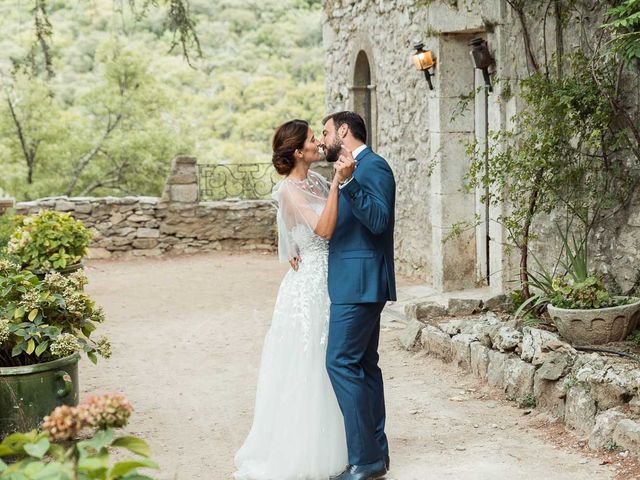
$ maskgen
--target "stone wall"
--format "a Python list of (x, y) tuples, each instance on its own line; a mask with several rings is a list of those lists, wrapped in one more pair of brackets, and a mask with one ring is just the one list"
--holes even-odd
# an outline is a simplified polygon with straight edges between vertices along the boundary
[[(519, 22), (505, 2), (500, 0), (387, 0), (334, 0), (324, 3), (325, 14), (323, 35), (326, 52), (327, 110), (354, 109), (360, 113), (368, 111), (372, 146), (392, 165), (397, 181), (396, 230), (396, 251), (398, 271), (422, 279), (443, 292), (486, 284), (486, 240), (489, 236), (489, 269), (492, 289), (497, 292), (514, 288), (518, 267), (517, 251), (507, 249), (508, 239), (497, 218), (509, 209), (507, 205), (491, 206), (488, 231), (484, 227), (484, 213), (480, 200), (481, 192), (463, 192), (462, 187), (468, 164), (466, 145), (470, 139), (483, 137), (485, 110), (490, 131), (512, 129), (512, 118), (521, 105), (516, 91), (518, 80), (529, 75)], [(640, 199), (596, 231), (593, 257), (602, 271), (610, 272), (625, 291), (639, 278), (640, 244)], [(494, 91), (489, 96), (486, 111), (483, 102), (481, 73), (475, 71), (470, 59), (468, 41), (475, 37), (485, 38), (496, 61)], [(540, 20), (529, 25), (532, 45), (539, 62), (544, 58), (543, 39), (547, 41), (548, 51), (555, 49), (555, 23), (553, 17), (533, 12), (532, 17)], [(435, 54), (434, 91), (429, 89), (422, 73), (415, 71), (411, 63), (414, 45), (419, 39)], [(539, 257), (551, 260), (560, 250), (560, 243), (551, 219), (542, 219), (535, 227), (541, 241), (535, 247)], [(587, 20), (569, 22), (563, 35), (567, 51), (580, 43), (582, 29), (596, 29), (597, 12), (590, 12)], [(466, 230), (458, 240), (445, 240), (459, 221), (473, 222), (476, 214), (480, 215), (483, 225)], [(363, 58), (369, 59), (369, 84), (365, 86), (362, 81)], [(369, 108), (361, 96), (364, 90), (369, 91)], [(539, 8), (535, 1), (529, 8)]]
[(271, 201), (232, 201), (200, 202), (198, 198), (198, 184), (196, 159), (192, 157), (179, 157), (174, 160), (162, 197), (58, 197), (18, 203), (16, 207), (17, 213), (30, 214), (45, 209), (68, 212), (96, 233), (89, 255), (94, 258), (109, 258), (115, 256), (155, 256), (167, 253), (193, 253), (211, 250), (275, 250), (276, 240), (275, 206)]
[[(624, 450), (640, 457), (640, 373), (634, 360), (578, 351), (555, 334), (546, 330), (518, 325), (515, 321), (490, 311), (480, 313), (488, 306), (510, 308), (505, 296), (492, 298), (484, 305), (478, 300), (451, 299), (448, 306), (430, 302), (408, 305), (405, 311), (408, 323), (401, 336), (401, 342), (407, 350), (419, 349), (446, 362), (453, 363), (502, 392), (506, 398), (529, 410), (535, 409), (563, 423), (593, 449)], [(464, 318), (450, 318), (464, 314)]]

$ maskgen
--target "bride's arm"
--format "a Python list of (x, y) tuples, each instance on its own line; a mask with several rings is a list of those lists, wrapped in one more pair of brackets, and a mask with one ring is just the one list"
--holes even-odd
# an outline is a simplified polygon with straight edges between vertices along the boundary
[(314, 230), (314, 233), (328, 240), (330, 239), (335, 229), (337, 223), (338, 213), (339, 186), (337, 177), (335, 174), (330, 186), (327, 202), (319, 218), (316, 226)]

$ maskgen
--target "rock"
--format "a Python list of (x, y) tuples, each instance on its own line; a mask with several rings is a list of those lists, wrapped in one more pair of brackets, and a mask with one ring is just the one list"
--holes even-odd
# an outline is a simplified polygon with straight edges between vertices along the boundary
[(623, 419), (618, 422), (613, 434), (613, 439), (615, 443), (624, 449), (628, 450), (632, 455), (639, 456), (640, 454), (640, 424), (630, 419)]
[(513, 302), (509, 296), (505, 294), (500, 294), (485, 300), (483, 307), (489, 311), (508, 312), (513, 310)]
[(425, 325), (414, 319), (409, 321), (409, 322), (405, 328), (400, 334), (399, 338), (402, 345), (406, 350), (413, 350), (419, 342), (421, 332)]
[(640, 398), (636, 394), (631, 400), (628, 405), (631, 412), (636, 415), (640, 415)]
[(198, 197), (199, 193), (198, 189), (198, 185), (194, 185), (190, 184), (184, 185), (176, 184), (178, 185), (170, 185), (170, 195), (171, 201), (175, 202), (190, 203), (194, 203), (198, 201)]
[(447, 307), (448, 314), (453, 316), (460, 315), (458, 316), (469, 315), (479, 312), (482, 307), (482, 301), (476, 299), (450, 298), (448, 304), (448, 309)]
[(153, 248), (155, 249), (144, 249), (134, 250), (129, 253), (131, 253), (135, 256), (158, 256), (162, 254), (163, 252), (162, 250), (158, 248)]
[(537, 368), (515, 356), (511, 356), (506, 359), (504, 367), (504, 389), (508, 396), (519, 400), (527, 397), (533, 395), (534, 375)]
[(430, 319), (445, 316), (447, 313), (445, 308), (437, 302), (421, 302), (405, 305), (405, 315), (407, 320), (414, 319), (422, 321), (426, 321)]
[(534, 385), (533, 394), (536, 400), (536, 407), (549, 412), (555, 419), (564, 419), (565, 411), (566, 385), (568, 381), (566, 377), (557, 381), (547, 380), (541, 377), (539, 368), (534, 375)]
[(539, 365), (543, 363), (542, 354), (548, 343), (555, 342), (563, 343), (556, 334), (539, 329), (528, 327), (523, 327), (523, 337), (521, 358), (526, 361)]
[(489, 363), (487, 371), (487, 381), (490, 385), (501, 389), (504, 387), (505, 369), (505, 363), (508, 357), (507, 354), (498, 352), (493, 350), (489, 350)]
[(493, 346), (502, 352), (515, 350), (514, 349), (521, 343), (523, 336), (521, 332), (509, 326), (503, 326), (497, 330), (492, 338)]
[(565, 414), (565, 424), (584, 436), (588, 436), (591, 432), (595, 424), (596, 405), (594, 400), (584, 388), (579, 386), (574, 386), (569, 389), (566, 397)]
[(485, 346), (490, 348), (494, 345), (492, 339), (503, 324), (498, 318), (491, 314), (487, 314), (479, 320), (469, 325), (469, 330), (465, 330), (462, 332), (473, 334)]
[(470, 371), (471, 365), (470, 345), (477, 340), (475, 336), (467, 334), (458, 334), (451, 338), (452, 344), (453, 362), (466, 371)]
[(447, 362), (451, 362), (453, 353), (452, 348), (452, 342), (450, 337), (435, 327), (431, 326), (428, 326), (422, 329), (421, 338), (423, 347), (428, 353), (441, 359)]
[(87, 257), (91, 259), (107, 259), (111, 258), (112, 254), (110, 251), (105, 248), (101, 248), (89, 247)]
[(599, 358), (594, 361), (586, 363), (575, 369), (575, 375), (577, 380), (588, 386), (591, 395), (597, 403), (600, 409), (605, 410), (626, 404), (628, 400), (635, 395), (640, 387), (640, 372), (635, 365), (631, 365), (618, 363), (609, 364)]
[(156, 239), (150, 238), (136, 238), (132, 243), (133, 247), (137, 249), (149, 249), (153, 248), (157, 246), (158, 242)]
[(571, 353), (559, 351), (555, 351), (549, 353), (545, 358), (544, 362), (538, 371), (539, 378), (546, 380), (557, 380), (568, 373), (576, 358)]
[(75, 209), (77, 213), (85, 214), (89, 214), (92, 212), (93, 206), (89, 203), (85, 203), (83, 204), (76, 204)]
[(613, 440), (613, 434), (619, 422), (626, 417), (619, 410), (611, 409), (597, 415), (595, 419), (595, 425), (589, 436), (588, 444), (591, 449), (596, 450), (603, 448), (610, 444)]
[(68, 201), (64, 200), (60, 200), (55, 202), (55, 210), (61, 212), (67, 212), (74, 211), (75, 209), (75, 203), (73, 202)]
[(141, 214), (134, 214), (129, 216), (127, 220), (131, 222), (135, 222), (137, 223), (150, 221), (154, 219), (151, 215)]
[(139, 228), (136, 232), (136, 237), (141, 238), (159, 238), (160, 234), (160, 230), (158, 229)]
[(439, 329), (448, 334), (452, 336), (462, 333), (471, 333), (471, 326), (479, 320), (472, 319), (463, 319), (455, 318), (443, 322), (439, 322), (435, 324)]
[(126, 237), (116, 237), (114, 238), (113, 238), (111, 243), (116, 246), (123, 246), (130, 245), (133, 241), (133, 239)]
[(487, 372), (489, 364), (489, 355), (490, 349), (479, 342), (473, 342), (470, 346), (470, 354), (471, 372), (476, 376), (484, 380), (487, 380)]

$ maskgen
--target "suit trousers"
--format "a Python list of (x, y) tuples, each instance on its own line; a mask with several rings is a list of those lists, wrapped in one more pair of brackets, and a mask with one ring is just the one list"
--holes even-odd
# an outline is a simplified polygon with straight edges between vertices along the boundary
[(331, 304), (330, 321), (326, 360), (327, 371), (344, 418), (347, 441), (349, 465), (365, 465), (383, 459), (388, 453), (388, 445), (385, 433), (385, 412), (384, 393), (382, 373), (378, 365), (378, 349), (380, 330), (380, 318), (385, 302), (378, 303), (346, 304)]

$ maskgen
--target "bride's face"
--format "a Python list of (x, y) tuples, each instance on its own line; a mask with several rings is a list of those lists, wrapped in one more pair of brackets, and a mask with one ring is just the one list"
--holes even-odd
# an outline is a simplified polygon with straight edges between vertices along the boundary
[(310, 164), (319, 161), (321, 157), (320, 152), (320, 143), (315, 137), (313, 132), (311, 128), (309, 128), (307, 133), (307, 137), (303, 148), (301, 151), (302, 156), (301, 160), (306, 163)]

